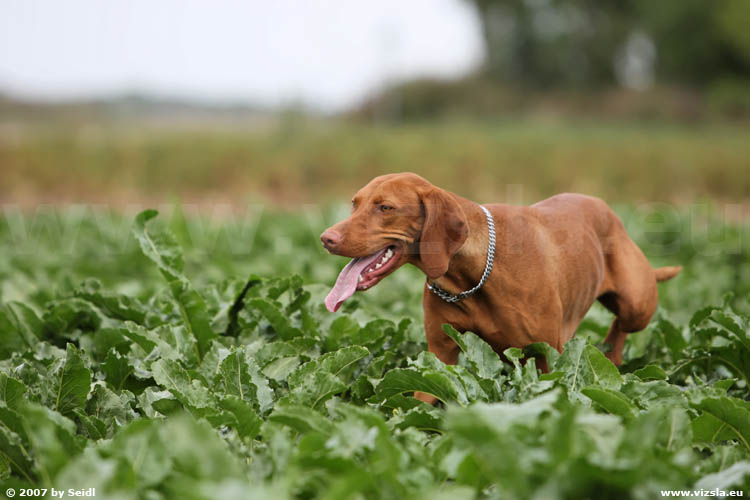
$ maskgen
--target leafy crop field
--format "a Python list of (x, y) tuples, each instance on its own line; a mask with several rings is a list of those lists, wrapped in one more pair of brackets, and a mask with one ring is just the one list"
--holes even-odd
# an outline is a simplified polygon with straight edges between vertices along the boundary
[[(594, 307), (562, 355), (544, 345), (508, 350), (506, 365), (478, 337), (446, 329), (464, 351), (457, 366), (445, 366), (426, 351), (420, 305), (423, 275), (404, 267), (371, 291), (355, 295), (336, 315), (326, 312), (322, 301), (344, 260), (324, 254), (316, 238), (321, 229), (341, 215), (337, 210), (308, 210), (303, 213), (255, 212), (223, 219), (146, 211), (135, 217), (83, 208), (27, 214), (6, 210), (0, 223), (0, 492), (10, 488), (96, 488), (97, 498), (197, 499), (296, 498), (415, 498), (654, 499), (664, 490), (750, 490), (750, 228), (727, 222), (712, 210), (656, 211), (623, 206), (617, 211), (654, 265), (683, 264), (685, 272), (660, 288), (661, 306), (648, 328), (627, 340), (624, 365), (618, 370), (602, 355), (601, 344), (611, 318), (603, 308)], [(547, 353), (552, 373), (542, 375), (524, 358), (530, 351)], [(436, 408), (409, 397), (415, 389), (436, 395), (443, 402)]]

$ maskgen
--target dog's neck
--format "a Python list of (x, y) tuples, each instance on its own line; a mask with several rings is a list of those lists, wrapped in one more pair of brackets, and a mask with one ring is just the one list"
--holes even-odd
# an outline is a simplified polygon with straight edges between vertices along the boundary
[(466, 217), (468, 229), (468, 235), (465, 242), (451, 259), (448, 270), (444, 275), (431, 281), (447, 292), (454, 294), (470, 289), (480, 281), (485, 265), (489, 241), (488, 226), (485, 214), (477, 203), (458, 196), (454, 195)]

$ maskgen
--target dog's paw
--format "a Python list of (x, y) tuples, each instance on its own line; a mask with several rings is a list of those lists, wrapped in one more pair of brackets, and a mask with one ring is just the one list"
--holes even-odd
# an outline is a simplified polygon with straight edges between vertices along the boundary
[(431, 405), (435, 405), (439, 400), (435, 397), (429, 394), (418, 391), (414, 393), (414, 397), (419, 400)]

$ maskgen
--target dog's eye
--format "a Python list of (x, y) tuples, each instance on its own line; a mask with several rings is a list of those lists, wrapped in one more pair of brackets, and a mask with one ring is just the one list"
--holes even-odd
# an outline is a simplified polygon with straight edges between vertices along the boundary
[(381, 204), (378, 209), (382, 212), (386, 212), (394, 209), (394, 207), (385, 204)]

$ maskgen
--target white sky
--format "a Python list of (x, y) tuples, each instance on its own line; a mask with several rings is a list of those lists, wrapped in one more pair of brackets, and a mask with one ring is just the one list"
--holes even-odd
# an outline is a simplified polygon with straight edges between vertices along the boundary
[(463, 0), (201, 0), (0, 0), (0, 90), (28, 97), (56, 99), (136, 91), (151, 94), (212, 100), (234, 100), (272, 104), (298, 100), (326, 109), (337, 109), (352, 104), (387, 81), (418, 75), (457, 76), (478, 65), (482, 52), (476, 16), (469, 3)]

